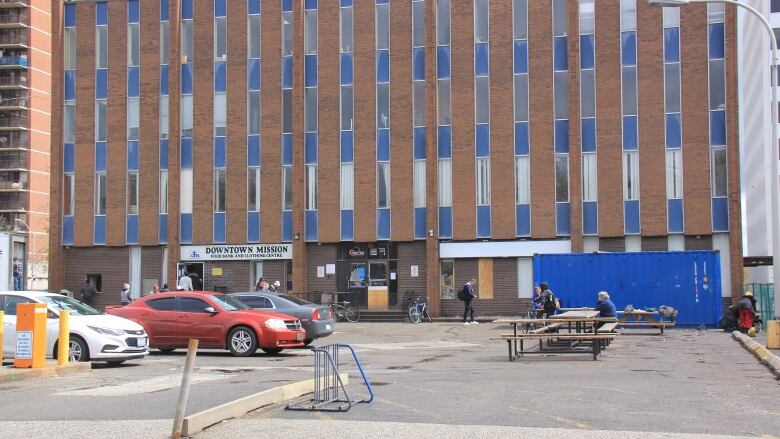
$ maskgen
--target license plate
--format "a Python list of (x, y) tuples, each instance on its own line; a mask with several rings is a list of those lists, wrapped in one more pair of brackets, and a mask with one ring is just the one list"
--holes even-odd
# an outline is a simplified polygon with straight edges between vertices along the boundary
[(146, 347), (147, 343), (147, 339), (145, 338), (138, 338), (137, 340), (137, 344), (139, 348), (141, 348)]
[(296, 341), (302, 341), (304, 338), (304, 334), (302, 333), (297, 333), (296, 336)]
[(331, 330), (331, 324), (326, 324), (326, 330), (329, 330), (327, 331)]

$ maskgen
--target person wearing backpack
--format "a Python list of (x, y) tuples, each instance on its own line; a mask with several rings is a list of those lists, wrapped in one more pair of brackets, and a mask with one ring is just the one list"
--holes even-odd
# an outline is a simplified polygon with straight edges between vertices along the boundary
[(536, 301), (541, 305), (541, 311), (548, 317), (553, 315), (556, 310), (560, 308), (559, 300), (549, 288), (548, 284), (544, 282), (540, 284), (541, 293)]
[[(459, 293), (459, 297), (462, 296), (465, 305), (463, 319), (463, 325), (467, 326), (471, 324), (479, 324), (474, 318), (474, 309), (472, 305), (473, 300), (476, 298), (476, 294), (474, 292), (474, 287), (477, 283), (476, 279), (472, 279), (464, 285), (463, 289)], [(471, 322), (467, 322), (467, 317), (470, 312)]]

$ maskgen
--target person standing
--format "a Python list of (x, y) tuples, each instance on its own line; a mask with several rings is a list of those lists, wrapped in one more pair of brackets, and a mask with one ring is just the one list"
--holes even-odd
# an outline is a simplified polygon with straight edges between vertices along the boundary
[(534, 288), (532, 295), (532, 301), (534, 313), (534, 318), (541, 318), (543, 313), (543, 312), (540, 300), (541, 292), (541, 288), (538, 286)]
[(559, 307), (559, 303), (558, 300), (554, 294), (549, 288), (548, 284), (543, 282), (540, 285), (541, 292), (537, 301), (541, 307), (541, 311), (548, 317), (552, 316)]
[(23, 267), (21, 260), (17, 257), (13, 257), (12, 267), (13, 273), (12, 271), (13, 277), (13, 287), (15, 291), (22, 291)]
[(92, 306), (92, 303), (95, 296), (98, 293), (95, 287), (90, 283), (86, 281), (84, 286), (80, 289), (81, 297), (81, 301), (88, 305)]
[(193, 291), (193, 286), (191, 278), (189, 277), (189, 273), (186, 271), (184, 271), (178, 282), (178, 286), (181, 287), (181, 290), (186, 291)]
[(168, 284), (166, 283), (164, 283), (162, 289), (161, 288), (160, 292), (168, 292), (169, 290)]
[(127, 305), (132, 302), (132, 299), (130, 291), (130, 286), (128, 283), (124, 283), (123, 286), (122, 290), (120, 292), (120, 304), (123, 306)]
[[(464, 301), (465, 305), (463, 319), (463, 325), (478, 324), (478, 323), (474, 318), (474, 309), (472, 305), (473, 300), (477, 297), (474, 291), (474, 287), (477, 283), (477, 279), (472, 279), (463, 286), (464, 297)], [(467, 321), (467, 317), (470, 313), (470, 322)]]
[(155, 284), (154, 284), (151, 291), (150, 290), (149, 294), (156, 294), (161, 292), (159, 285)]
[(203, 284), (201, 280), (196, 272), (192, 272), (188, 274), (191, 279), (192, 289), (194, 291), (202, 291), (203, 289)]

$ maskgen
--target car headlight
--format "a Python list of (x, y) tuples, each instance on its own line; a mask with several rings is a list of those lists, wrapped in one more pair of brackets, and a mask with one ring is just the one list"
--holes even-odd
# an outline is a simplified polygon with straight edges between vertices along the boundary
[(271, 329), (287, 329), (286, 325), (284, 321), (280, 319), (270, 318), (265, 321), (265, 326)]
[(88, 326), (89, 328), (98, 333), (102, 334), (120, 336), (125, 334), (126, 333), (122, 330), (118, 329), (106, 328), (92, 326)]

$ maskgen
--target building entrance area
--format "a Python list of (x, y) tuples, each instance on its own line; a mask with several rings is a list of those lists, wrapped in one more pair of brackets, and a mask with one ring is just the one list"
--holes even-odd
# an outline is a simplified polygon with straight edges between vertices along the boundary
[(175, 283), (169, 286), (170, 291), (175, 291), (181, 277), (186, 273), (192, 282), (193, 290), (198, 291), (203, 290), (204, 286), (203, 282), (204, 264), (200, 262), (179, 262), (177, 269), (177, 275)]
[(361, 309), (376, 310), (386, 310), (397, 304), (396, 278), (395, 267), (397, 263), (394, 248), (390, 243), (380, 243), (376, 244), (362, 244), (344, 245), (339, 250), (339, 259), (337, 265), (337, 288), (343, 292), (348, 292), (348, 297), (342, 298), (356, 303)]

